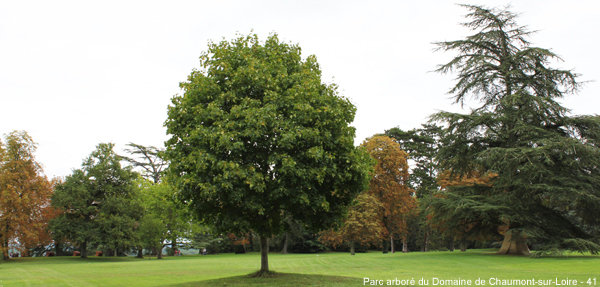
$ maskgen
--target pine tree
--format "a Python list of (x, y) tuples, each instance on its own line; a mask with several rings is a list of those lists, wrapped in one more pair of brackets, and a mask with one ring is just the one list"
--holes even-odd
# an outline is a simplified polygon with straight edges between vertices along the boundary
[(476, 171), (498, 173), (489, 187), (478, 185), (472, 188), (449, 188), (455, 200), (448, 203), (456, 205), (462, 200), (468, 199), (468, 205), (460, 205), (465, 213), (475, 217), (483, 215), (489, 224), (502, 224), (506, 229), (500, 253), (529, 254), (527, 242), (539, 248), (558, 248), (597, 252), (600, 248), (598, 244), (600, 220), (596, 213), (600, 206), (600, 150), (598, 144), (600, 133), (600, 118), (596, 116), (568, 116), (569, 110), (556, 101), (565, 95), (577, 91), (579, 85), (573, 72), (549, 67), (550, 62), (561, 59), (550, 50), (531, 46), (527, 39), (531, 32), (516, 23), (516, 15), (509, 11), (464, 5), (470, 12), (467, 16), (472, 20), (463, 25), (477, 32), (463, 40), (437, 43), (440, 50), (457, 51), (459, 55), (437, 69), (440, 73), (458, 72), (457, 83), (450, 91), (457, 103), (463, 104), (469, 96), (482, 104), (467, 114), (440, 112), (432, 118), (446, 124), (438, 157), (443, 168), (461, 176)]

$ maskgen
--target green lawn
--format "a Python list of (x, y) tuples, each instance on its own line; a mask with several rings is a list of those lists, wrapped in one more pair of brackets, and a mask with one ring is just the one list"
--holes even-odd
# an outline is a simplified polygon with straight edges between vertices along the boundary
[[(238, 255), (231, 254), (199, 256), (168, 257), (162, 260), (129, 258), (93, 257), (86, 260), (72, 257), (28, 258), (15, 259), (8, 263), (0, 263), (0, 287), (17, 286), (249, 286), (363, 286), (364, 277), (381, 280), (385, 287), (388, 279), (408, 280), (415, 278), (417, 287), (419, 278), (429, 279), (429, 286), (434, 286), (433, 278), (446, 279), (486, 279), (486, 286), (507, 286), (501, 282), (491, 285), (488, 278), (511, 279), (547, 279), (558, 280), (577, 279), (579, 287), (590, 278), (596, 278), (596, 286), (600, 286), (600, 256), (574, 256), (554, 258), (532, 258), (494, 255), (485, 249), (465, 252), (443, 252), (383, 254), (379, 252), (360, 253), (353, 257), (346, 253), (269, 255), (271, 269), (280, 273), (271, 278), (250, 278), (246, 275), (259, 269), (260, 257), (257, 253)], [(470, 286), (476, 286), (473, 281)]]

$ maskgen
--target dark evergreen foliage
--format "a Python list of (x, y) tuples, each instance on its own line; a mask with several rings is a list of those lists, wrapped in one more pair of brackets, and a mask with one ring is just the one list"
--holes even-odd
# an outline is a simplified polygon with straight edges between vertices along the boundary
[(145, 146), (133, 143), (129, 143), (126, 150), (131, 156), (125, 156), (121, 155), (121, 157), (128, 162), (135, 168), (141, 168), (142, 172), (142, 176), (149, 180), (151, 180), (155, 183), (159, 183), (162, 177), (164, 170), (168, 165), (168, 162), (164, 158), (164, 149), (159, 148), (152, 146)]
[(433, 203), (436, 214), (448, 222), (476, 222), (492, 231), (494, 226), (503, 225), (510, 229), (504, 235), (516, 232), (539, 248), (562, 248), (596, 252), (600, 249), (598, 244), (600, 219), (597, 215), (600, 207), (600, 150), (598, 144), (600, 121), (599, 116), (568, 116), (568, 110), (556, 100), (578, 89), (577, 75), (570, 71), (551, 68), (550, 63), (561, 59), (550, 50), (531, 46), (526, 37), (532, 33), (517, 24), (515, 15), (509, 11), (464, 5), (470, 12), (467, 16), (473, 21), (464, 24), (477, 32), (463, 40), (437, 43), (440, 50), (458, 52), (458, 56), (437, 69), (441, 73), (458, 72), (457, 83), (450, 91), (456, 101), (462, 104), (470, 96), (482, 104), (467, 114), (440, 112), (432, 118), (446, 125), (438, 158), (442, 168), (451, 170), (458, 176), (475, 170), (499, 174), (490, 187), (455, 188)]
[(63, 212), (50, 222), (50, 227), (56, 238), (65, 239), (78, 245), (81, 250), (81, 257), (87, 257), (87, 247), (97, 246), (107, 249), (124, 251), (135, 245), (137, 239), (135, 231), (141, 216), (141, 207), (136, 199), (137, 194), (132, 181), (138, 176), (128, 169), (120, 167), (120, 158), (113, 150), (114, 144), (99, 144), (96, 149), (84, 162), (81, 169), (74, 170), (72, 174), (66, 177), (65, 181), (56, 186), (52, 199), (52, 206)]

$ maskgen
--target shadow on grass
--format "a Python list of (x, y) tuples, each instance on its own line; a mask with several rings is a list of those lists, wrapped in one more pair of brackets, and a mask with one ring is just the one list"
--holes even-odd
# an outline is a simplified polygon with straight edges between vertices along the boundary
[(301, 274), (283, 273), (275, 273), (266, 277), (253, 277), (254, 273), (247, 275), (230, 277), (211, 280), (190, 282), (171, 285), (173, 287), (196, 286), (362, 286), (362, 278), (357, 278), (336, 276)]

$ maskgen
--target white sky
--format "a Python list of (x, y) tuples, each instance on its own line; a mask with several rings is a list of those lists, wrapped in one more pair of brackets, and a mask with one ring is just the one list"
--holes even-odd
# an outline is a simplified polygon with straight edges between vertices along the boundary
[[(210, 40), (232, 39), (238, 33), (247, 34), (252, 30), (263, 39), (271, 32), (277, 32), (282, 40), (300, 44), (304, 55), (315, 54), (322, 68), (325, 81), (339, 84), (341, 94), (349, 99), (358, 107), (354, 125), (357, 129), (357, 144), (367, 137), (396, 126), (406, 129), (417, 127), (438, 110), (459, 110), (445, 93), (452, 85), (454, 76), (431, 73), (437, 65), (447, 61), (453, 55), (433, 52), (433, 42), (459, 39), (470, 33), (458, 24), (464, 21), (465, 10), (454, 3), (482, 4), (504, 8), (510, 1), (201, 1), (0, 1), (0, 135), (15, 130), (26, 130), (39, 145), (37, 156), (49, 177), (68, 175), (101, 142), (114, 142), (120, 150), (129, 142), (160, 147), (167, 138), (163, 125), (167, 107), (173, 95), (180, 93), (178, 85), (199, 63), (198, 57)], [(550, 48), (565, 60), (554, 67), (574, 69), (587, 83), (578, 95), (568, 97), (562, 102), (576, 114), (597, 114), (600, 106), (600, 60), (598, 54), (600, 43), (600, 1), (513, 1), (511, 11), (521, 13), (519, 23), (539, 32), (530, 39), (536, 47)]]

